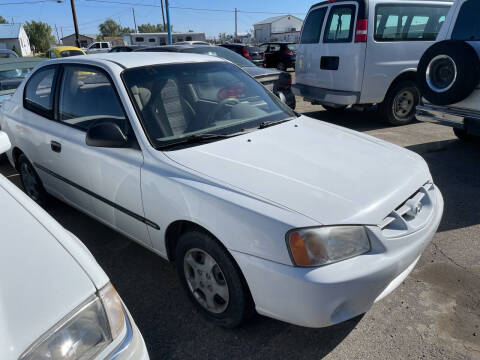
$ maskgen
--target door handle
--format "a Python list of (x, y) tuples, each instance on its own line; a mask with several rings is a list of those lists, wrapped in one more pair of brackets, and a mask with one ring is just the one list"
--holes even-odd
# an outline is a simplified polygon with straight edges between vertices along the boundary
[(61, 151), (61, 144), (59, 142), (55, 141), (51, 141), (51, 150), (55, 152), (60, 153)]
[(321, 56), (320, 68), (323, 70), (338, 70), (339, 66), (339, 57), (337, 56), (323, 56), (322, 58)]

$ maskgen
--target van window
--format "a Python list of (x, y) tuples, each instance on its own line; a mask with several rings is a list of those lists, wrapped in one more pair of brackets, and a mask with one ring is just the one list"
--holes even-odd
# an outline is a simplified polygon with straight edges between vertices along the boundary
[(109, 48), (109, 44), (107, 43), (102, 43), (101, 46), (103, 48)]
[(379, 41), (434, 41), (444, 22), (450, 6), (442, 5), (417, 5), (383, 4), (376, 7), (374, 40)]
[(152, 43), (154, 43), (156, 41), (155, 38), (149, 38), (148, 41)]
[(304, 23), (303, 29), (301, 37), (301, 44), (314, 44), (319, 42), (321, 32), (327, 8), (323, 7), (318, 9), (311, 11)]
[(479, 18), (480, 10), (480, 2), (477, 0), (467, 0), (462, 6), (458, 15), (454, 29), (452, 33), (452, 40), (463, 40), (465, 41), (480, 40), (480, 22)]
[(344, 6), (336, 6), (332, 8), (329, 14), (324, 37), (324, 43), (352, 42), (355, 14), (355, 5), (346, 5)]
[(136, 37), (135, 40), (137, 42), (144, 42), (144, 38), (142, 37)]

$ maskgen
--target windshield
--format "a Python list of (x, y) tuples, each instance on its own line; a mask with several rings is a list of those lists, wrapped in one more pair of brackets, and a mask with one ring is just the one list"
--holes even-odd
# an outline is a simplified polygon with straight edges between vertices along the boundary
[(19, 86), (21, 82), (32, 70), (39, 62), (31, 62), (29, 63), (18, 63), (0, 64), (0, 91), (4, 91), (15, 90)]
[(248, 60), (242, 56), (228, 49), (222, 47), (208, 46), (203, 47), (192, 48), (185, 51), (185, 52), (192, 53), (202, 54), (220, 57), (229, 61), (240, 67), (256, 67), (256, 65)]
[(258, 127), (261, 123), (280, 121), (296, 116), (291, 110), (260, 84), (239, 68), (227, 62), (207, 62), (183, 64), (157, 65), (128, 69), (123, 72), (122, 76), (146, 133), (154, 147), (161, 148), (196, 135), (207, 134), (220, 134), (225, 135), (234, 134), (246, 129)]

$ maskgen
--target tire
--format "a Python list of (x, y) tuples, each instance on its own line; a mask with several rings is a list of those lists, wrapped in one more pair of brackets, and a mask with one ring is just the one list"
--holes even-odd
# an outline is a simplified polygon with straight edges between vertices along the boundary
[(420, 93), (414, 81), (406, 80), (395, 85), (387, 94), (383, 102), (378, 105), (378, 110), (383, 120), (392, 125), (397, 126), (408, 124), (415, 120), (416, 107), (419, 103), (420, 99)]
[(336, 106), (322, 105), (323, 108), (329, 112), (334, 113), (340, 113), (344, 111), (347, 107), (348, 106)]
[(468, 118), (467, 120), (466, 118), (465, 123), (466, 128), (464, 129), (457, 128), (453, 128), (453, 131), (456, 136), (461, 140), (467, 142), (479, 142), (480, 140), (480, 136), (473, 135), (468, 132)]
[(37, 203), (42, 206), (46, 204), (48, 199), (48, 195), (44, 188), (42, 183), (37, 173), (32, 165), (24, 154), (20, 154), (18, 161), (18, 169), (20, 176), (21, 182), (25, 193), (33, 200)]
[(417, 71), (417, 81), (419, 89), (423, 97), (433, 104), (438, 105), (444, 105), (453, 104), (462, 101), (470, 95), (479, 83), (480, 79), (480, 61), (476, 52), (467, 42), (454, 40), (447, 40), (432, 45), (423, 55), (419, 63)]
[(286, 65), (282, 62), (280, 62), (278, 63), (276, 68), (281, 71), (286, 71), (287, 69)]
[[(189, 231), (181, 236), (176, 247), (176, 268), (182, 284), (188, 296), (202, 315), (209, 321), (217, 325), (227, 328), (233, 328), (238, 326), (249, 318), (254, 312), (253, 301), (245, 281), (238, 267), (228, 252), (218, 244), (217, 240), (207, 233), (199, 231)], [(210, 264), (207, 271), (204, 263)]]

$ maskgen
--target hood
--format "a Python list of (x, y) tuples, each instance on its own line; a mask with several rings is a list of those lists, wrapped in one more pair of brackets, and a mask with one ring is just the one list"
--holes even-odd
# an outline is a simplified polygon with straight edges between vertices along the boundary
[[(35, 341), (55, 324), (96, 291), (96, 282), (102, 283), (99, 276), (90, 276), (84, 269), (82, 258), (88, 256), (75, 239), (37, 205), (5, 178), (0, 176), (0, 227), (1, 231), (0, 248), (0, 359), (16, 359)], [(107, 277), (100, 268), (100, 273)], [(73, 258), (72, 254), (80, 254)], [(76, 248), (76, 252), (71, 251)]]
[(260, 197), (267, 199), (304, 215), (322, 224), (378, 224), (393, 210), (417, 191), (430, 177), (427, 165), (420, 156), (402, 148), (363, 134), (303, 116), (294, 120), (251, 133), (228, 139), (166, 153), (171, 159), (184, 166)]
[(243, 67), (242, 69), (247, 72), (250, 76), (255, 77), (271, 76), (275, 76), (279, 77), (282, 72), (278, 70), (259, 67), (257, 66), (251, 66), (249, 67)]

